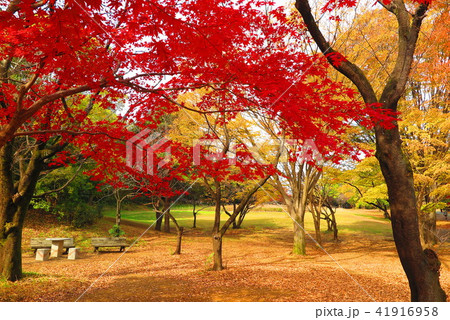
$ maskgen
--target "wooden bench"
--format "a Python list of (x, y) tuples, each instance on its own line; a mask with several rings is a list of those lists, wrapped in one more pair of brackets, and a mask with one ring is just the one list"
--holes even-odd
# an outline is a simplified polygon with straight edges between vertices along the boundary
[[(34, 255), (38, 249), (42, 249), (51, 248), (52, 241), (50, 240), (46, 240), (46, 238), (34, 238), (30, 239), (30, 245), (33, 250), (34, 248)], [(69, 248), (75, 248), (74, 242), (74, 238), (70, 238), (69, 240), (64, 240), (64, 242), (63, 246), (66, 250), (65, 249), (65, 253), (68, 253)]]
[(128, 245), (128, 244), (125, 238), (117, 237), (112, 237), (108, 238), (91, 238), (91, 244), (94, 248), (94, 252), (98, 252), (100, 247), (120, 247), (120, 251), (123, 251)]

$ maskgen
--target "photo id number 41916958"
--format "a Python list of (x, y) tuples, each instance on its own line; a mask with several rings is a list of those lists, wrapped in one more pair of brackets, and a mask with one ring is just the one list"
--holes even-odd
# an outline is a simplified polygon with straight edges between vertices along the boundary
[(436, 319), (440, 316), (439, 309), (437, 306), (387, 306), (371, 308), (358, 307), (358, 308), (351, 307), (345, 308), (334, 308), (324, 307), (315, 309), (315, 319), (339, 318), (348, 319), (378, 319), (389, 318), (418, 319), (423, 319), (427, 318)]

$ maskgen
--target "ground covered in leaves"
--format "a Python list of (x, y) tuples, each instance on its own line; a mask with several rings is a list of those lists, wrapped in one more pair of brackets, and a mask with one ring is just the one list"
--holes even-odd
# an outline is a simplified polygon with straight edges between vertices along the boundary
[[(74, 230), (66, 226), (48, 228), (52, 218), (35, 217), (28, 219), (24, 235), (23, 267), (26, 278), (16, 283), (0, 281), (0, 301), (375, 301), (408, 301), (409, 293), (407, 281), (397, 257), (392, 238), (384, 235), (343, 234), (340, 241), (335, 243), (325, 234), (322, 250), (309, 240), (307, 256), (295, 256), (291, 254), (292, 234), (289, 228), (250, 228), (228, 231), (223, 245), (225, 270), (218, 272), (210, 271), (212, 260), (211, 250), (212, 244), (207, 230), (190, 229), (186, 231), (181, 255), (172, 255), (176, 241), (176, 235), (147, 230), (147, 225), (130, 223), (123, 226), (129, 241), (136, 241), (132, 247), (124, 253), (107, 249), (97, 255), (89, 245), (89, 237), (105, 236), (112, 223), (105, 219), (85, 231)], [(35, 261), (33, 253), (28, 244), (31, 237), (50, 236), (75, 236), (76, 245), (82, 248), (81, 258), (74, 261), (67, 260), (66, 256), (43, 262)], [(436, 248), (442, 262), (441, 283), (445, 291), (450, 294), (450, 243), (446, 242)], [(450, 230), (450, 221), (438, 224), (441, 230)]]

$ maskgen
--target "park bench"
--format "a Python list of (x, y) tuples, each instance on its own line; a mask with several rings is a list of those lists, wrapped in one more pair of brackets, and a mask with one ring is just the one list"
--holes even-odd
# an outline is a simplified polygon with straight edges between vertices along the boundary
[(94, 252), (98, 252), (100, 247), (120, 247), (120, 251), (123, 251), (128, 245), (128, 244), (125, 238), (115, 237), (112, 237), (108, 238), (91, 238), (91, 244), (94, 248)]
[[(51, 248), (52, 241), (50, 240), (46, 240), (46, 238), (31, 238), (30, 241), (30, 245), (33, 250), (34, 248), (34, 255), (38, 249), (42, 249)], [(63, 246), (66, 250), (65, 249), (65, 253), (68, 253), (69, 248), (75, 248), (74, 242), (74, 238), (70, 238), (69, 240), (64, 240), (64, 242)]]

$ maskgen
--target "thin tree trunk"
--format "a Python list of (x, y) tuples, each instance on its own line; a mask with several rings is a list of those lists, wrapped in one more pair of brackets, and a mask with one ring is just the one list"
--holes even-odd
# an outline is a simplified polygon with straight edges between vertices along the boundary
[(177, 221), (174, 216), (170, 213), (170, 210), (169, 210), (164, 214), (167, 216), (172, 220), (176, 228), (177, 232), (177, 245), (175, 250), (173, 254), (176, 255), (182, 254), (181, 253), (182, 236), (183, 234), (184, 228), (179, 226), (178, 222)]
[(121, 222), (121, 201), (120, 199), (116, 199), (116, 220), (115, 224), (118, 226), (120, 226)]
[[(164, 208), (163, 210), (164, 218), (164, 232), (169, 233), (170, 233), (170, 222), (171, 218), (170, 209), (170, 199), (168, 198), (164, 198), (162, 199)], [(172, 219), (174, 219), (173, 216)]]
[(220, 271), (224, 269), (223, 265), (222, 256), (222, 236), (220, 232), (213, 234), (213, 259), (214, 264), (212, 269), (215, 271)]
[(313, 203), (312, 206), (312, 212), (314, 223), (315, 230), (316, 240), (321, 246), (322, 243), (321, 239), (320, 224), (320, 211), (321, 209), (316, 207)]
[(197, 216), (196, 207), (196, 203), (194, 200), (193, 207), (193, 228), (196, 228)]
[(194, 212), (193, 215), (194, 219), (193, 220), (193, 227), (194, 229), (198, 226), (196, 224), (197, 222), (197, 212)]
[(304, 222), (302, 218), (298, 215), (294, 217), (294, 238), (293, 249), (293, 253), (299, 255), (306, 255), (306, 241), (304, 227)]
[[(239, 228), (237, 224), (236, 219), (233, 219), (232, 226), (233, 229), (237, 229)], [(236, 210), (236, 205), (237, 204), (233, 203), (233, 214)], [(240, 211), (242, 212), (238, 215), (241, 216), (243, 212), (244, 211)]]
[(163, 219), (164, 217), (164, 227), (163, 232), (170, 233), (170, 219), (168, 215), (167, 216), (167, 212), (165, 212)]
[(222, 259), (222, 235), (220, 232), (221, 208), (221, 188), (219, 180), (215, 180), (215, 217), (214, 224), (212, 232), (213, 248), (213, 256), (214, 256), (213, 260), (214, 264), (212, 269), (215, 271), (219, 271), (224, 269)]
[(155, 230), (157, 231), (161, 231), (162, 223), (162, 212), (158, 210), (155, 210), (155, 219), (156, 217)]
[(183, 226), (177, 229), (177, 245), (176, 249), (174, 253), (174, 255), (178, 255), (181, 254), (181, 250), (182, 238), (184, 230)]
[(338, 241), (338, 231), (336, 219), (335, 215), (335, 211), (331, 208), (330, 209), (331, 214), (330, 212), (332, 218), (331, 219), (333, 234), (333, 239), (334, 241)]

